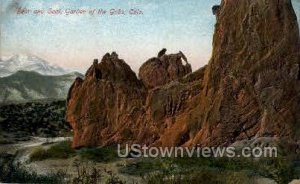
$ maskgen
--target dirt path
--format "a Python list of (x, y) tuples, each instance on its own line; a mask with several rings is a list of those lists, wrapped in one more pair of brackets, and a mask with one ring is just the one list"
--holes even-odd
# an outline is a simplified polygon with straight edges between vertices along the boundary
[(71, 140), (72, 140), (72, 137), (59, 137), (51, 138), (35, 137), (31, 137), (31, 139), (27, 141), (21, 141), (17, 143), (13, 144), (1, 144), (0, 147), (0, 153), (5, 153), (16, 154), (16, 152), (21, 150), (24, 149), (28, 149), (34, 147), (40, 146), (44, 144), (51, 144), (64, 141)]
[[(66, 159), (48, 159), (41, 161), (37, 161), (31, 162), (29, 161), (30, 155), (35, 148), (41, 146), (44, 148), (48, 148), (56, 143), (64, 141), (72, 140), (72, 137), (61, 137), (49, 138), (35, 137), (31, 137), (30, 141), (24, 141), (14, 144), (0, 145), (0, 153), (3, 152), (17, 155), (16, 156), (14, 163), (20, 162), (23, 165), (29, 170), (37, 172), (37, 174), (45, 174), (54, 173), (60, 170), (70, 175), (76, 175), (76, 169), (74, 165), (75, 160), (82, 160), (77, 156)], [(119, 173), (119, 168), (123, 166), (129, 159), (120, 159), (113, 162), (105, 163), (83, 162), (82, 164), (88, 164), (92, 166), (96, 166), (98, 169), (110, 171), (118, 176), (122, 181), (126, 181), (126, 183), (142, 183), (142, 179), (139, 177), (132, 176)]]
[(30, 161), (29, 160), (30, 153), (31, 153), (33, 148), (47, 144), (48, 145), (64, 141), (71, 141), (72, 139), (72, 137), (60, 137), (50, 138), (36, 137), (32, 137), (31, 140), (18, 143), (13, 145), (14, 149), (15, 149), (17, 154), (15, 162), (18, 162), (22, 164), (25, 164)]

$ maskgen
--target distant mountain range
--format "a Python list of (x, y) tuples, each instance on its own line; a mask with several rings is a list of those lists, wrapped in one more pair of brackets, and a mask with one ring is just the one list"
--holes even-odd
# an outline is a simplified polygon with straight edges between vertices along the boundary
[(76, 77), (84, 77), (80, 73), (74, 72), (69, 74), (58, 76), (48, 76), (42, 75), (36, 72), (30, 71), (19, 71), (14, 74), (7, 77), (0, 78), (0, 89), (1, 87), (0, 96), (0, 103), (17, 102), (22, 102), (35, 100), (56, 99), (66, 99), (69, 88), (72, 84)]
[(71, 71), (49, 63), (43, 59), (40, 58), (36, 56), (30, 55), (15, 55), (7, 59), (1, 59), (0, 62), (0, 77), (5, 77), (13, 74), (20, 70), (25, 71), (34, 71), (43, 75), (51, 75), (55, 76), (59, 75), (63, 75), (71, 72)]
[(2, 59), (0, 62), (0, 104), (6, 103), (19, 102), (23, 102), (39, 100), (58, 99), (66, 99), (69, 89), (76, 77), (84, 77), (82, 74), (50, 64), (46, 61), (38, 57), (29, 55), (15, 55), (3, 61)]

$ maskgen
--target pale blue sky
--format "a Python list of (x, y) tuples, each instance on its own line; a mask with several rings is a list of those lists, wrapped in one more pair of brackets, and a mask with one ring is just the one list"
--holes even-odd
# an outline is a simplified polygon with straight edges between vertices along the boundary
[[(64, 67), (71, 68), (83, 71), (90, 66), (94, 58), (100, 58), (107, 52), (116, 51), (136, 72), (139, 66), (149, 58), (155, 56), (160, 49), (164, 47), (168, 49), (168, 53), (178, 52), (180, 50), (184, 52), (192, 65), (194, 70), (207, 63), (211, 55), (212, 37), (214, 29), (215, 19), (211, 11), (211, 7), (216, 4), (219, 4), (220, 0), (190, 0), (186, 1), (180, 0), (133, 0), (129, 1), (121, 0), (70, 0), (66, 1), (48, 0), (0, 0), (1, 4), (1, 40), (0, 56), (6, 56), (18, 53), (25, 54), (31, 54), (39, 56), (53, 63)], [(70, 8), (75, 9), (79, 8), (90, 9), (104, 9), (109, 10), (113, 8), (120, 8), (126, 10), (133, 8), (141, 9), (144, 14), (140, 15), (111, 16), (107, 15), (101, 16), (79, 15), (60, 15), (56, 16), (44, 15), (16, 15), (14, 12), (14, 6), (20, 6), (32, 9), (63, 9)], [(295, 9), (299, 18), (300, 16), (300, 0), (293, 0)]]

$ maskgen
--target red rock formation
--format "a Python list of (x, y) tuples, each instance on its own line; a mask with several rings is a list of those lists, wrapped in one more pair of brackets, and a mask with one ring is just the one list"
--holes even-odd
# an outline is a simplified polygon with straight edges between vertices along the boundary
[[(115, 53), (111, 54), (106, 54), (99, 65), (96, 60), (93, 65), (88, 70), (84, 81), (76, 80), (70, 90), (68, 105), (67, 118), (74, 130), (74, 147), (87, 146), (92, 146), (100, 144), (104, 144), (114, 135), (126, 127), (126, 123), (130, 123), (128, 119), (134, 116), (135, 111), (142, 109), (145, 93), (142, 84), (137, 78), (135, 74), (123, 60), (118, 59), (117, 55)], [(115, 141), (119, 141), (117, 136)]]
[(152, 88), (154, 87), (163, 85), (175, 80), (176, 80), (192, 72), (191, 65), (188, 63), (185, 65), (182, 64), (182, 58), (186, 57), (181, 53), (181, 52), (177, 54), (165, 55), (164, 55), (158, 58), (152, 58), (145, 62), (141, 67), (139, 71), (139, 76), (142, 81), (147, 88)]
[(192, 144), (218, 145), (240, 139), (246, 138), (245, 130), (250, 137), (270, 136), (287, 137), (293, 139), (300, 138), (300, 132), (294, 128), (300, 125), (299, 87), (299, 80), (297, 80), (297, 74), (299, 70), (300, 45), (299, 40), (299, 33), (297, 21), (290, 0), (283, 0), (279, 1), (271, 0), (264, 1), (256, 0), (234, 1), (236, 0), (224, 0), (218, 13), (216, 27), (213, 44), (213, 55), (204, 77), (204, 89), (201, 95), (202, 112), (204, 112), (204, 118), (200, 120), (202, 124), (202, 128), (192, 140)]
[(203, 145), (225, 145), (242, 139), (265, 136), (272, 137), (284, 137), (294, 140), (300, 139), (300, 130), (295, 127), (300, 127), (300, 103), (299, 74), (300, 52), (299, 32), (296, 18), (290, 0), (245, 0), (241, 1), (233, 0), (223, 0), (217, 11), (217, 20), (214, 37), (212, 58), (207, 66), (192, 73), (189, 65), (182, 65), (181, 54), (166, 55), (148, 60), (140, 69), (140, 81), (135, 75), (127, 64), (114, 53), (105, 55), (99, 65), (96, 60), (88, 71), (84, 80), (76, 80), (70, 90), (68, 101), (67, 119), (74, 129), (73, 147), (105, 145), (119, 143), (142, 143), (154, 145), (170, 146), (181, 145), (189, 146), (198, 144)]

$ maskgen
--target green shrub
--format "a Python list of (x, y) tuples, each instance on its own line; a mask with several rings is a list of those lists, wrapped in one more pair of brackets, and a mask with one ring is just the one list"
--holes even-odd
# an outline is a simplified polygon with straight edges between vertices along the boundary
[(37, 147), (37, 149), (36, 147), (30, 155), (30, 161), (38, 161), (43, 160), (49, 158), (49, 156), (46, 150), (41, 147)]
[(76, 159), (73, 164), (73, 165), (76, 169), (76, 175), (71, 179), (73, 184), (77, 184), (94, 183), (101, 183), (101, 181), (103, 177), (101, 170), (97, 169), (94, 164), (87, 162), (78, 162)]
[(4, 138), (0, 138), (0, 145), (3, 144), (13, 144), (14, 142), (10, 140), (8, 140)]
[(54, 184), (64, 183), (64, 179), (66, 175), (64, 172), (60, 171), (53, 173), (52, 173), (45, 175), (38, 175), (36, 172), (32, 171), (28, 171), (24, 166), (19, 163), (15, 164), (13, 163), (15, 156), (13, 155), (2, 155), (4, 154), (0, 155), (0, 184), (1, 182), (8, 183), (56, 183)]
[(145, 183), (152, 184), (172, 184), (176, 183), (185, 184), (195, 183), (200, 184), (237, 184), (237, 183), (242, 184), (251, 184), (255, 182), (246, 174), (242, 172), (218, 172), (214, 170), (208, 169), (201, 169), (199, 171), (183, 175), (181, 174), (169, 174), (158, 172), (150, 174), (147, 174), (143, 179)]
[(63, 141), (52, 146), (48, 149), (45, 149), (41, 147), (37, 147), (30, 155), (30, 161), (37, 161), (44, 160), (50, 158), (54, 158), (65, 159), (74, 156), (76, 152), (75, 151), (71, 146), (71, 142), (69, 141)]
[[(280, 184), (290, 182), (294, 176), (294, 172), (295, 168), (293, 168), (292, 162), (286, 159), (282, 158), (266, 158), (258, 160), (250, 158), (204, 158), (157, 158), (153, 159), (147, 158), (142, 158), (128, 164), (124, 167), (120, 168), (120, 172), (125, 174), (134, 175), (146, 176), (150, 173), (162, 173), (168, 177), (173, 175), (177, 176), (182, 175), (182, 176), (193, 177), (189, 174), (194, 173), (198, 173), (201, 177), (205, 177), (200, 173), (204, 173), (206, 175), (212, 172), (216, 176), (221, 173), (225, 173), (227, 176), (227, 178), (231, 177), (230, 181), (236, 181), (236, 183), (240, 183), (236, 180), (240, 179), (241, 180), (246, 177), (261, 177), (269, 178), (275, 181)], [(153, 179), (161, 180), (161, 178), (155, 177)]]
[[(139, 176), (143, 176), (149, 173), (165, 170), (163, 169), (166, 168), (166, 162), (162, 161), (161, 159), (155, 158), (142, 158), (144, 159), (139, 159), (136, 161), (129, 163), (124, 167), (120, 168), (119, 171), (124, 174)], [(170, 169), (168, 166), (167, 170), (170, 171)]]
[(50, 147), (47, 151), (48, 154), (50, 158), (59, 158), (63, 159), (68, 158), (75, 155), (76, 152), (75, 151), (71, 146), (71, 142), (69, 141), (64, 141)]
[(117, 149), (113, 147), (105, 147), (101, 148), (84, 148), (80, 150), (77, 151), (77, 153), (82, 159), (93, 160), (91, 161), (102, 162), (108, 162), (116, 160), (118, 158)]
[(73, 164), (74, 168), (75, 166), (76, 173), (70, 181), (73, 181), (70, 183), (77, 184), (92, 184), (96, 183), (115, 184), (124, 184), (125, 182), (120, 179), (119, 176), (112, 172), (112, 171), (101, 168), (101, 169), (96, 167), (94, 163), (89, 161), (88, 162), (75, 160)]

